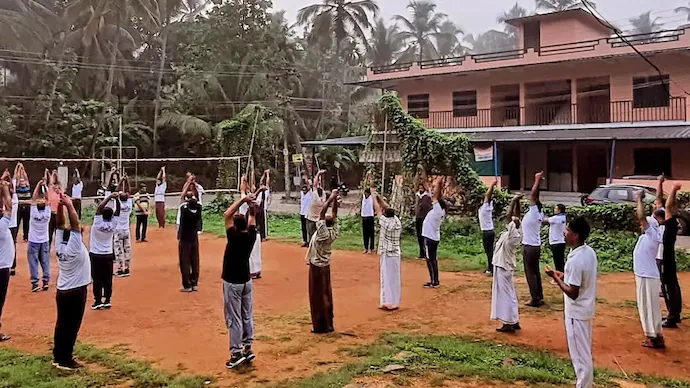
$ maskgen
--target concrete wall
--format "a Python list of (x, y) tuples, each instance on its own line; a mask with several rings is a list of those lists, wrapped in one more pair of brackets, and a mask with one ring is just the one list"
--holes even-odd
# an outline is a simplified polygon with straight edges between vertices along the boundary
[(600, 28), (596, 28), (591, 24), (575, 18), (565, 18), (561, 19), (541, 20), (541, 46), (557, 45), (571, 42), (584, 41), (606, 38), (608, 37)]
[(627, 176), (634, 175), (634, 150), (638, 148), (671, 148), (671, 178), (678, 180), (690, 180), (690, 140), (677, 140), (675, 141), (618, 141), (616, 145), (616, 153), (614, 167), (614, 178), (620, 178)]

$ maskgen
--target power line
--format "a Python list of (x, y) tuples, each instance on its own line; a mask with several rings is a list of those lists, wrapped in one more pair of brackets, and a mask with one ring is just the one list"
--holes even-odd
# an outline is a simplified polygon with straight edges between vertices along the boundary
[[(635, 53), (639, 56), (653, 68), (656, 70), (659, 76), (663, 77), (664, 75), (660, 68), (645, 55), (637, 49), (637, 47), (624, 37), (619, 29), (614, 26), (594, 7), (589, 2), (589, 0), (582, 0), (582, 3), (592, 15), (597, 15), (595, 19), (604, 26), (612, 30), (617, 37), (628, 46), (633, 49)], [(669, 77), (669, 80), (678, 86), (686, 95), (690, 96), (689, 92), (683, 88), (683, 86), (676, 82), (673, 78)], [(663, 83), (667, 90), (667, 94), (671, 96), (670, 88), (668, 88), (668, 84)]]

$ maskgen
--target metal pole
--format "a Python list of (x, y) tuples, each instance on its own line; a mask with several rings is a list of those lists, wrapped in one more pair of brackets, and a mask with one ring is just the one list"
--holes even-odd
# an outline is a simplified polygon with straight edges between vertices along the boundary
[(497, 143), (495, 140), (493, 146), (493, 150), (494, 156), (493, 154), (494, 162), (494, 168), (495, 178), (498, 179), (498, 152)]
[(248, 179), (249, 179), (250, 164), (253, 160), (253, 149), (255, 138), (256, 130), (258, 119), (261, 110), (260, 106), (258, 109), (257, 107), (257, 112), (255, 118), (254, 126), (251, 140), (249, 152), (249, 156), (248, 154), (249, 159), (246, 170), (246, 174)]
[(610, 162), (609, 177), (609, 184), (611, 184), (613, 179), (614, 171), (615, 156), (616, 148), (616, 139), (613, 139), (612, 143), (611, 156)]
[(122, 117), (120, 117), (119, 120), (119, 134), (118, 163), (118, 171), (122, 171), (122, 121)]
[(382, 196), (385, 192), (385, 184), (386, 166), (386, 162), (387, 140), (387, 127), (388, 119), (387, 114), (386, 114), (384, 122), (384, 139), (383, 143), (382, 162), (382, 181), (381, 188)]

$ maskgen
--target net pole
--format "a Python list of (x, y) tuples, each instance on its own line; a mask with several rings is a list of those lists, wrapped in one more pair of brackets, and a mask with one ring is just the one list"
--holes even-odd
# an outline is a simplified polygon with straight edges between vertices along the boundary
[[(250, 162), (252, 161), (253, 149), (255, 138), (259, 114), (261, 110), (261, 107), (257, 107), (257, 112), (255, 118), (253, 130), (248, 157)], [(248, 162), (246, 170), (246, 174), (248, 175), (250, 170), (250, 163)]]

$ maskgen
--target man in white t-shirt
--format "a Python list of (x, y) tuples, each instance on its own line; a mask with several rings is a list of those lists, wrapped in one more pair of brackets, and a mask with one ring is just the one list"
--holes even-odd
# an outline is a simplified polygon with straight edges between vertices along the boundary
[(497, 181), (494, 181), (487, 191), (483, 202), (478, 211), (478, 215), (482, 237), (483, 246), (487, 259), (487, 269), (484, 274), (490, 275), (493, 274), (493, 255), (494, 251), (495, 235), (493, 217), (493, 212), (494, 208), (492, 199), (495, 188), (497, 185)]
[(74, 169), (74, 182), (72, 186), (72, 191), (71, 200), (76, 211), (79, 217), (81, 218), (81, 214), (82, 202), (81, 202), (83, 187), (83, 183), (80, 177), (79, 169)]
[[(56, 300), (57, 310), (57, 320), (54, 333), (53, 365), (62, 370), (75, 370), (82, 367), (73, 357), (73, 351), (84, 314), (88, 292), (87, 288), (91, 281), (91, 268), (88, 251), (83, 241), (82, 230), (78, 214), (71, 199), (62, 193), (57, 214), (56, 251), (59, 271), (58, 275)], [(69, 229), (62, 229), (66, 223), (64, 219), (65, 213), (64, 209), (67, 210)]]
[(163, 166), (160, 171), (156, 179), (154, 193), (155, 212), (159, 227), (160, 228), (165, 228), (165, 195), (167, 188), (166, 173), (165, 166)]
[(641, 191), (637, 195), (637, 202), (636, 217), (643, 233), (639, 237), (633, 252), (633, 266), (636, 282), (636, 290), (638, 311), (643, 330), (646, 338), (642, 345), (648, 348), (664, 348), (665, 344), (662, 331), (662, 319), (659, 298), (659, 290), (661, 286), (660, 274), (656, 261), (657, 254), (662, 240), (662, 234), (659, 228), (660, 223), (663, 219), (663, 211), (655, 211), (654, 217), (647, 217), (643, 201), (645, 192)]
[(434, 184), (433, 201), (433, 205), (431, 210), (425, 217), (422, 228), (422, 235), (425, 239), (426, 253), (426, 260), (431, 282), (424, 284), (424, 288), (437, 288), (440, 286), (438, 265), (437, 252), (441, 237), (441, 225), (445, 218), (447, 206), (442, 196), (442, 191), (445, 180), (445, 177), (437, 177)]
[(316, 224), (320, 219), (321, 210), (323, 209), (325, 201), (325, 194), (322, 185), (322, 175), (327, 171), (323, 170), (320, 170), (314, 179), (314, 183), (312, 189), (311, 199), (307, 216), (306, 217), (307, 221), (306, 223), (308, 239), (311, 242), (312, 237), (316, 231)]
[(363, 193), (361, 205), (361, 219), (364, 248), (364, 254), (372, 253), (374, 249), (375, 228), (374, 205), (374, 199), (371, 194), (371, 188), (367, 187)]
[[(2, 329), (2, 316), (4, 305), (6, 298), (9, 284), (11, 268), (13, 264), (15, 256), (15, 247), (10, 229), (10, 220), (14, 205), (13, 205), (10, 193), (10, 183), (2, 179), (0, 185), (2, 202), (0, 205), (1, 216), (0, 221), (0, 329)], [(10, 339), (10, 337), (0, 332), (0, 343)]]
[(133, 208), (133, 202), (130, 195), (130, 186), (126, 175), (124, 175), (119, 187), (120, 213), (113, 218), (116, 226), (116, 231), (114, 239), (114, 250), (117, 267), (116, 277), (130, 277), (131, 262), (132, 258), (131, 249), (130, 219)]
[(270, 199), (270, 169), (266, 169), (260, 179), (260, 186), (264, 186), (266, 189), (262, 191), (255, 201), (257, 206), (256, 211), (256, 226), (260, 234), (261, 241), (266, 241), (268, 234), (268, 207)]
[(573, 247), (565, 265), (565, 273), (551, 269), (548, 265), (544, 270), (556, 283), (564, 293), (565, 321), (567, 342), (570, 355), (577, 379), (576, 388), (593, 388), (592, 330), (596, 301), (596, 289), (598, 261), (595, 251), (585, 243), (590, 233), (590, 226), (584, 218), (579, 217), (570, 222), (566, 230), (566, 239), (568, 246)]
[(15, 252), (13, 263), (10, 272), (10, 276), (15, 276), (16, 260), (16, 244), (18, 232), (18, 220), (19, 200), (18, 196), (16, 192), (16, 186), (17, 182), (16, 179), (10, 179), (9, 171), (6, 170), (7, 180), (11, 180), (10, 190), (12, 207), (9, 226), (13, 241)]
[[(48, 189), (43, 179), (37, 183), (34, 190), (30, 212), (29, 233), (27, 252), (32, 288), (32, 292), (37, 292), (41, 290), (47, 291), (49, 287), (50, 275), (49, 246), (49, 225), (51, 218), (51, 208), (47, 203), (46, 198), (41, 196), (41, 193), (47, 193)], [(42, 288), (39, 284), (38, 269), (40, 264), (43, 273), (42, 280)]]
[(541, 249), (541, 244), (540, 229), (544, 216), (542, 210), (542, 205), (539, 199), (539, 187), (543, 176), (543, 172), (535, 173), (535, 180), (531, 191), (530, 200), (530, 206), (528, 211), (523, 218), (522, 223), (524, 272), (529, 287), (531, 300), (525, 305), (531, 307), (538, 307), (543, 305), (543, 292), (539, 265)]
[(307, 216), (309, 212), (310, 205), (313, 193), (312, 192), (307, 184), (302, 186), (300, 197), (300, 213), (301, 227), (303, 243), (302, 247), (308, 247), (309, 243), (307, 229)]
[[(554, 215), (543, 220), (543, 223), (549, 225), (549, 245), (553, 258), (555, 270), (560, 272), (564, 272), (565, 260), (565, 255), (566, 243), (565, 239), (566, 225), (566, 209), (564, 204), (557, 204), (554, 209)], [(553, 281), (552, 284), (556, 284)]]
[[(103, 200), (96, 211), (90, 233), (90, 240), (89, 253), (91, 265), (93, 284), (94, 303), (91, 307), (92, 310), (110, 309), (111, 307), (113, 268), (115, 258), (113, 242), (116, 231), (116, 223), (115, 219), (120, 213), (119, 193), (113, 193)], [(110, 201), (115, 202), (115, 210), (107, 206)]]

